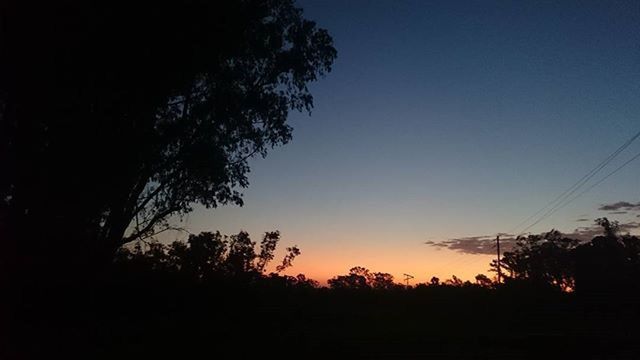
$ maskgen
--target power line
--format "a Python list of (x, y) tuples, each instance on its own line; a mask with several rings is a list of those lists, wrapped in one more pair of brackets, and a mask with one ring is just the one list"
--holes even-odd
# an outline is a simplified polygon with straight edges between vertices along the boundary
[(559, 206), (553, 211), (546, 216), (539, 219), (537, 221), (530, 225), (521, 232), (524, 232), (534, 226), (543, 220), (557, 211), (561, 209), (578, 198), (603, 182), (610, 177), (635, 160), (640, 157), (640, 152), (611, 172), (589, 187), (584, 190), (574, 197), (563, 203)]
[(640, 130), (638, 132), (607, 157), (570, 187), (567, 189), (553, 200), (510, 230), (509, 233), (512, 233), (523, 225), (527, 223), (541, 213), (544, 212), (542, 216), (531, 225), (528, 226), (519, 233), (521, 234), (550, 215), (556, 212), (559, 206), (583, 186), (601, 170), (605, 167), (616, 157), (622, 152), (634, 141), (640, 136)]

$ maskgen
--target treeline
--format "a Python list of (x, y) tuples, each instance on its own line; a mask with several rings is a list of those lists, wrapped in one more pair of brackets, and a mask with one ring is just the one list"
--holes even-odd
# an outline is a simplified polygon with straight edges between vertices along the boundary
[[(504, 253), (501, 259), (502, 282), (497, 285), (495, 276), (491, 278), (484, 274), (477, 274), (474, 282), (461, 280), (455, 275), (443, 281), (433, 276), (429, 282), (417, 284), (415, 288), (441, 286), (494, 288), (498, 286), (522, 285), (546, 287), (564, 292), (592, 293), (607, 292), (633, 293), (640, 289), (640, 239), (636, 236), (619, 233), (619, 223), (601, 217), (595, 222), (602, 227), (602, 234), (585, 243), (567, 237), (555, 230), (542, 234), (517, 237), (514, 249)], [(198, 282), (231, 281), (247, 284), (269, 283), (285, 285), (291, 287), (320, 288), (319, 283), (301, 274), (296, 276), (282, 275), (283, 271), (292, 266), (294, 259), (302, 252), (295, 246), (286, 248), (286, 255), (270, 273), (268, 265), (274, 260), (274, 255), (280, 236), (279, 231), (265, 233), (259, 244), (251, 240), (248, 233), (242, 232), (230, 236), (209, 232), (189, 236), (186, 242), (175, 242), (169, 245), (153, 242), (138, 241), (135, 245), (121, 248), (114, 262), (120, 271), (150, 271), (188, 278)], [(328, 288), (336, 290), (404, 290), (411, 288), (398, 283), (390, 273), (376, 272), (357, 265), (344, 275), (338, 275), (328, 280)], [(496, 259), (489, 265), (492, 272), (497, 272), (498, 263)]]
[[(590, 241), (584, 242), (569, 238), (555, 230), (539, 235), (531, 235), (518, 238), (514, 251), (504, 253), (501, 263), (505, 276), (505, 283), (516, 282), (525, 282), (550, 286), (561, 290), (587, 294), (592, 293), (635, 293), (640, 289), (640, 239), (636, 236), (620, 233), (619, 222), (600, 218), (595, 221), (602, 229), (602, 235), (596, 236)], [(491, 266), (493, 270), (497, 270), (497, 261), (493, 260)]]
[(600, 219), (604, 234), (584, 243), (568, 239), (556, 232), (521, 238), (513, 251), (505, 253), (503, 258), (504, 282), (498, 284), (487, 276), (478, 276), (475, 281), (464, 281), (455, 276), (442, 281), (434, 276), (429, 282), (408, 287), (397, 283), (391, 274), (355, 267), (346, 274), (333, 277), (325, 288), (303, 275), (291, 276), (283, 274), (301, 253), (296, 246), (287, 248), (282, 259), (274, 257), (281, 235), (277, 232), (266, 232), (259, 241), (253, 241), (245, 231), (228, 237), (214, 231), (189, 236), (187, 241), (167, 244), (140, 241), (121, 248), (108, 272), (88, 283), (74, 282), (75, 286), (21, 294), (20, 306), (12, 315), (14, 325), (3, 358), (45, 358), (52, 355), (80, 354), (94, 358), (133, 357), (195, 357), (203, 354), (225, 358), (245, 358), (276, 355), (285, 358), (310, 358), (333, 355), (397, 358), (408, 355), (412, 356), (468, 358), (530, 358), (555, 351), (559, 343), (564, 349), (558, 354), (570, 358), (583, 354), (587, 358), (637, 358), (636, 339), (639, 334), (635, 325), (640, 319), (637, 281), (639, 238), (618, 234), (617, 223)]

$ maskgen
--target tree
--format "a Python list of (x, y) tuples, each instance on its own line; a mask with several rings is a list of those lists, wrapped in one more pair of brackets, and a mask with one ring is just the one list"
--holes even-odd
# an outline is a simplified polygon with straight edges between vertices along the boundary
[(461, 286), (465, 283), (455, 275), (452, 275), (452, 278), (450, 279), (445, 280), (445, 285), (460, 287)]
[(594, 221), (602, 227), (603, 235), (594, 237), (590, 242), (578, 246), (574, 251), (575, 265), (575, 291), (582, 293), (610, 293), (634, 291), (640, 292), (640, 239), (635, 236), (619, 234), (619, 225), (617, 221), (611, 221), (606, 218), (599, 218)]
[(357, 266), (352, 268), (351, 268), (348, 275), (340, 275), (328, 280), (328, 284), (330, 288), (334, 289), (351, 290), (357, 290), (370, 289), (371, 274), (368, 269), (363, 267)]
[(476, 283), (481, 286), (484, 287), (490, 287), (494, 284), (493, 283), (486, 275), (482, 274), (479, 274), (475, 276)]
[[(553, 230), (543, 234), (518, 237), (514, 251), (504, 253), (501, 262), (505, 278), (521, 279), (553, 286), (565, 290), (572, 289), (574, 285), (574, 260), (572, 252), (578, 245), (578, 241), (564, 236), (559, 231)], [(491, 263), (492, 271), (497, 271), (497, 263), (495, 260)]]
[(350, 269), (348, 275), (340, 275), (328, 280), (329, 287), (336, 289), (353, 289), (351, 290), (362, 289), (389, 290), (397, 288), (399, 286), (394, 281), (394, 277), (388, 273), (377, 272), (373, 273), (368, 269), (360, 266), (357, 266)]
[(310, 111), (314, 102), (307, 85), (329, 71), (336, 54), (330, 35), (305, 18), (291, 0), (268, 0), (161, 2), (152, 5), (118, 1), (88, 2), (82, 1), (46, 2), (34, 10), (31, 4), (11, 0), (2, 4), (0, 56), (0, 165), (4, 170), (0, 183), (0, 237), (7, 242), (6, 261), (31, 257), (34, 263), (53, 258), (78, 259), (74, 253), (99, 255), (104, 263), (124, 243), (152, 236), (169, 228), (170, 217), (188, 214), (196, 203), (211, 208), (230, 203), (242, 205), (241, 188), (248, 186), (249, 158), (266, 155), (270, 148), (289, 142), (292, 129), (286, 122), (290, 110)]
[(390, 273), (374, 272), (370, 283), (372, 288), (380, 290), (390, 290), (398, 287), (398, 284), (394, 283), (394, 278)]
[[(125, 247), (120, 250), (116, 259), (119, 264), (146, 270), (176, 272), (181, 273), (193, 279), (202, 280), (221, 277), (249, 281), (264, 277), (269, 262), (274, 259), (274, 254), (281, 235), (278, 231), (265, 233), (260, 244), (261, 252), (257, 255), (255, 249), (256, 243), (251, 240), (247, 232), (242, 231), (237, 234), (229, 236), (223, 235), (219, 232), (203, 232), (197, 235), (190, 235), (186, 243), (177, 241), (168, 246), (155, 242), (146, 243), (140, 240), (130, 249)], [(288, 248), (282, 264), (277, 266), (277, 273), (271, 273), (272, 278), (292, 265), (294, 258), (300, 254), (300, 250), (295, 246)], [(292, 278), (296, 283), (314, 285), (313, 281), (306, 279), (301, 273), (297, 278)], [(145, 250), (141, 244), (145, 244)]]

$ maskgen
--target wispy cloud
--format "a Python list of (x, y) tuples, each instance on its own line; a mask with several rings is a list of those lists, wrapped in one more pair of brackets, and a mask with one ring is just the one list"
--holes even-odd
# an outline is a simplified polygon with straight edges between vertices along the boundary
[(584, 222), (591, 221), (591, 219), (587, 218), (580, 218), (575, 221), (577, 222)]
[(615, 203), (609, 204), (604, 204), (599, 207), (598, 210), (605, 211), (618, 211), (622, 210), (631, 211), (640, 211), (640, 202), (638, 203), (632, 203), (625, 201), (620, 201)]

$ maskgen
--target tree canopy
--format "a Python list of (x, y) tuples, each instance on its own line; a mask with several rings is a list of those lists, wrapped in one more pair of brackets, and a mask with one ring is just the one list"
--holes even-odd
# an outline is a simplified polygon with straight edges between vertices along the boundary
[[(217, 231), (190, 235), (186, 242), (176, 241), (169, 245), (164, 245), (158, 242), (136, 241), (131, 247), (124, 247), (119, 250), (115, 260), (121, 267), (137, 269), (139, 271), (156, 271), (182, 274), (193, 280), (203, 281), (226, 278), (238, 281), (254, 281), (263, 277), (267, 271), (267, 266), (275, 257), (274, 253), (281, 236), (278, 231), (266, 232), (263, 236), (259, 247), (260, 251), (256, 252), (256, 242), (252, 241), (248, 233), (243, 231), (233, 235), (223, 235)], [(275, 266), (275, 272), (270, 273), (275, 276), (291, 266), (295, 257), (301, 254), (297, 246), (286, 247), (286, 253), (280, 265)]]
[[(603, 234), (595, 237), (590, 241), (584, 242), (569, 238), (555, 230), (539, 235), (522, 236), (517, 239), (516, 247), (513, 251), (505, 252), (501, 260), (507, 282), (517, 280), (558, 288), (565, 291), (573, 290), (584, 293), (620, 291), (635, 291), (640, 288), (638, 280), (640, 273), (640, 237), (629, 235), (620, 235), (619, 224), (606, 218), (599, 218), (594, 221), (602, 228)], [(495, 259), (490, 266), (496, 271), (497, 263)]]
[(307, 84), (330, 71), (336, 55), (330, 34), (305, 17), (291, 0), (193, 1), (185, 2), (159, 2), (151, 5), (115, 1), (93, 2), (80, 1), (46, 2), (36, 5), (20, 1), (3, 2), (1, 11), (0, 68), (0, 165), (4, 170), (0, 182), (0, 228), (4, 239), (13, 241), (9, 248), (20, 253), (22, 247), (38, 248), (45, 257), (64, 243), (109, 257), (125, 242), (150, 236), (166, 228), (168, 218), (189, 213), (194, 203), (213, 208), (226, 203), (242, 204), (241, 188), (248, 186), (248, 160), (290, 140), (293, 129), (286, 122), (289, 110), (310, 111), (314, 103)]

